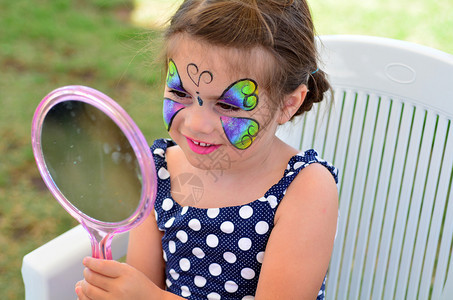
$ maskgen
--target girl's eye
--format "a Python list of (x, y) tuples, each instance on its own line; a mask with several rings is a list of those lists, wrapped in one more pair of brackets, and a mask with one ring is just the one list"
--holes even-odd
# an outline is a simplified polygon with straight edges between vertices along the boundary
[(240, 108), (236, 106), (223, 102), (217, 102), (217, 106), (221, 108), (222, 110), (229, 111), (238, 111)]
[(191, 97), (186, 93), (181, 91), (175, 90), (170, 90), (170, 94), (171, 93), (176, 96), (180, 98), (182, 98)]

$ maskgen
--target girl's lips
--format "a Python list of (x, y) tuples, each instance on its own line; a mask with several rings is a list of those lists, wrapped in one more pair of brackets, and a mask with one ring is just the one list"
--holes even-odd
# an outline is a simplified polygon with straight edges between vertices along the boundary
[(199, 141), (194, 140), (187, 137), (186, 137), (189, 148), (194, 152), (198, 154), (202, 154), (203, 155), (211, 153), (220, 147), (220, 145), (214, 144), (210, 144)]

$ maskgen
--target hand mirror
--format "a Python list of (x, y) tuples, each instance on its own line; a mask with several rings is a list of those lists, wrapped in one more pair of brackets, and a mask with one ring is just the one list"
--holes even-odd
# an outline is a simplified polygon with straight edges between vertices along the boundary
[(89, 233), (92, 247), (92, 256), (96, 258), (112, 259), (111, 242), (114, 234), (127, 231), (143, 222), (152, 210), (156, 192), (156, 180), (154, 163), (149, 146), (139, 129), (125, 111), (113, 100), (96, 90), (81, 86), (68, 86), (54, 90), (43, 99), (35, 113), (32, 125), (32, 145), (35, 158), (40, 172), (46, 185), (65, 210), (78, 220)]

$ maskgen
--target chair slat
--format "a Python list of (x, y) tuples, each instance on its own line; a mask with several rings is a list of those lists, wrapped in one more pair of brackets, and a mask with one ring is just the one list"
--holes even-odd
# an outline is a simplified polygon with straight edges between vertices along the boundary
[[(429, 299), (430, 288), (431, 286), (435, 260), (439, 244), (439, 240), (442, 222), (442, 217), (445, 206), (445, 202), (446, 198), (445, 189), (442, 185), (442, 173), (442, 165), (448, 168), (448, 158), (444, 157), (444, 154), (452, 156), (450, 153), (445, 153), (446, 138), (448, 133), (449, 121), (444, 117), (439, 117), (434, 146), (428, 179), (427, 187), (434, 187), (425, 193), (425, 198), (432, 199), (432, 204), (433, 208), (427, 207), (429, 203), (425, 200), (423, 211), (425, 213), (429, 213), (429, 218), (431, 223), (429, 229), (429, 236), (426, 242), (426, 247), (425, 256), (423, 264), (423, 271), (420, 273), (421, 277), (419, 291), (419, 299)], [(426, 217), (422, 216), (422, 221)]]
[[(325, 159), (334, 163), (335, 150), (337, 142), (339, 128), (340, 126), (341, 114), (344, 102), (345, 92), (343, 89), (338, 88), (334, 90), (334, 103), (330, 110), (330, 118), (328, 123), (323, 153)], [(330, 287), (326, 289), (326, 297), (334, 300), (338, 285), (342, 250), (343, 244), (344, 228), (339, 227), (341, 218), (342, 220), (341, 212), (339, 212), (339, 222), (338, 222), (336, 239), (334, 244), (334, 248), (331, 261), (328, 272), (328, 277), (329, 279), (326, 284)], [(339, 170), (339, 176), (341, 176), (343, 171)], [(340, 181), (338, 186), (340, 186)]]
[[(388, 201), (384, 216), (374, 211), (370, 231), (369, 242), (367, 252), (367, 259), (362, 281), (362, 289), (360, 299), (369, 299), (373, 288), (375, 292), (373, 298), (379, 298), (383, 295), (378, 291), (382, 291), (382, 285), (377, 287), (372, 285), (375, 278), (375, 272), (378, 264), (387, 264), (388, 255), (390, 246), (395, 219), (397, 201)], [(409, 138), (410, 129), (402, 125), (405, 124), (410, 124), (413, 116), (413, 106), (409, 105), (404, 105), (401, 121), (398, 127), (397, 142), (393, 162), (393, 166), (392, 177), (389, 189), (388, 199), (398, 199), (401, 183), (402, 176)], [(367, 181), (367, 190), (364, 199), (372, 199), (376, 196), (376, 191), (378, 187), (377, 182), (376, 175), (374, 179)], [(379, 282), (384, 283), (384, 277), (386, 273), (381, 271), (376, 273), (376, 277), (380, 277)], [(382, 254), (385, 253), (383, 261), (378, 260), (378, 253)]]
[(410, 273), (414, 256), (418, 259), (424, 256), (422, 252), (414, 252), (415, 244), (417, 236), (417, 232), (420, 227), (420, 212), (423, 200), (423, 196), (426, 185), (427, 173), (432, 145), (432, 141), (434, 133), (437, 117), (435, 113), (428, 111), (422, 139), (421, 149), (417, 165), (416, 173), (410, 206), (410, 210), (408, 220), (406, 227), (406, 232), (404, 240), (403, 249), (398, 276), (399, 283), (396, 290), (395, 298), (402, 299), (406, 297), (408, 291), (405, 282), (409, 282), (410, 278)]
[[(346, 199), (350, 199), (349, 213), (347, 226), (348, 228), (348, 232), (357, 232), (358, 225), (358, 221), (360, 214), (361, 202), (361, 198), (353, 198), (353, 188), (357, 173), (351, 170), (356, 170), (361, 169), (357, 162), (362, 134), (362, 130), (367, 101), (367, 95), (360, 92), (356, 97), (351, 126), (349, 143), (346, 149), (346, 158), (343, 170), (345, 174), (349, 174), (349, 176), (344, 176), (341, 189), (342, 201)], [(356, 234), (347, 234), (346, 236), (345, 247), (342, 262), (348, 266), (351, 264), (353, 257)], [(350, 276), (352, 270), (348, 268), (342, 268), (340, 279), (340, 283), (338, 291), (340, 298), (344, 297), (348, 292)], [(344, 212), (340, 207), (340, 212)], [(341, 137), (346, 135), (339, 135)]]
[(369, 217), (373, 203), (372, 201), (365, 201), (367, 198), (364, 194), (366, 194), (365, 189), (369, 174), (374, 171), (370, 166), (374, 163), (370, 161), (373, 141), (373, 135), (367, 135), (363, 132), (374, 132), (377, 118), (380, 98), (376, 95), (370, 95), (368, 101), (362, 136), (357, 167), (356, 178), (354, 186), (353, 198), (359, 200), (362, 208), (359, 225), (358, 226), (358, 233), (356, 250), (354, 261), (354, 267), (352, 273), (350, 291), (348, 297), (357, 299), (360, 289), (360, 285), (358, 284), (361, 280), (365, 254), (363, 250), (366, 246), (366, 242), (368, 235), (367, 219)]
[(313, 146), (314, 149), (317, 150), (320, 156), (325, 159), (324, 151), (327, 133), (327, 129), (329, 121), (333, 106), (331, 106), (331, 97), (326, 95), (326, 99), (320, 103), (317, 115), (317, 119), (314, 137)]
[[(439, 187), (434, 214), (438, 216), (442, 215), (445, 219), (439, 220), (442, 224), (442, 231), (437, 258), (437, 267), (435, 273), (435, 277), (433, 285), (432, 299), (440, 299), (446, 277), (447, 269), (443, 266), (448, 266), (451, 255), (451, 248), (453, 236), (453, 194), (450, 190), (452, 186), (453, 176), (452, 172), (453, 168), (453, 151), (447, 151), (453, 149), (453, 142), (452, 125), (450, 120), (446, 144), (446, 151), (444, 151), (444, 156), (441, 173), (439, 181)], [(453, 264), (450, 263), (450, 267), (453, 271)], [(447, 200), (448, 195), (449, 199)]]
[(384, 296), (383, 299), (393, 299), (394, 295), (397, 277), (401, 254), (403, 240), (406, 226), (407, 214), (411, 199), (411, 194), (413, 185), (416, 166), (420, 145), (420, 141), (422, 134), (423, 125), (425, 117), (425, 110), (417, 108), (414, 111), (411, 131), (409, 139), (409, 146), (407, 150), (408, 154), (406, 158), (400, 195), (397, 213), (397, 217), (393, 231), (393, 237), (391, 247), (389, 260), (387, 261), (388, 254), (385, 251), (379, 252), (378, 262), (380, 262), (377, 266), (376, 273), (376, 277), (373, 289), (373, 299), (380, 299), (383, 292)]

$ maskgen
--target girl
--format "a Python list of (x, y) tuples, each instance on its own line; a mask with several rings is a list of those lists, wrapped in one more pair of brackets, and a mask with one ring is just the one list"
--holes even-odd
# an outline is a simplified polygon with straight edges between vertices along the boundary
[(80, 299), (323, 299), (326, 273), (333, 245), (337, 216), (337, 170), (319, 158), (313, 149), (302, 153), (284, 143), (275, 136), (276, 127), (311, 109), (314, 102), (320, 102), (329, 86), (324, 73), (318, 69), (313, 26), (308, 6), (304, 0), (264, 0), (260, 1), (218, 0), (186, 0), (174, 15), (167, 30), (165, 47), (167, 74), (163, 105), (164, 122), (172, 140), (157, 140), (152, 147), (158, 178), (158, 192), (153, 215), (130, 234), (127, 264), (84, 258), (85, 279), (75, 286)]

